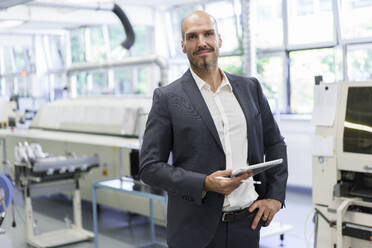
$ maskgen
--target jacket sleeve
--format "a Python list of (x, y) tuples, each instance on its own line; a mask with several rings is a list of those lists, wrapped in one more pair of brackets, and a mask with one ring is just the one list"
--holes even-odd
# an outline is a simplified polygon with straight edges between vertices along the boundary
[(267, 184), (266, 193), (264, 197), (265, 198), (275, 199), (279, 201), (284, 205), (285, 196), (287, 180), (288, 176), (287, 155), (286, 143), (285, 145), (284, 139), (281, 135), (277, 124), (274, 118), (267, 100), (262, 91), (261, 86), (257, 79), (253, 79), (257, 84), (258, 101), (261, 113), (265, 157), (265, 161), (275, 160), (276, 159), (283, 158), (283, 165), (275, 167), (268, 170), (265, 173), (267, 180)]
[(168, 159), (173, 146), (174, 139), (182, 139), (182, 137), (173, 137), (171, 116), (168, 110), (167, 100), (160, 87), (154, 91), (153, 102), (148, 118), (140, 152), (140, 176), (143, 181), (149, 185), (159, 187), (167, 191), (169, 194), (176, 195), (187, 201), (198, 204), (202, 204), (202, 196), (203, 186), (206, 175), (184, 169), (175, 165), (168, 164)]

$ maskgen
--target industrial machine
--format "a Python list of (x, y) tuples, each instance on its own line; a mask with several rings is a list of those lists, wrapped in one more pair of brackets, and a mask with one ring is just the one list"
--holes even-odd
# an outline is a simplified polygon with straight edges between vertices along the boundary
[[(11, 204), (13, 193), (13, 186), (8, 178), (2, 174), (0, 174), (0, 228), (4, 220), (6, 215), (6, 211), (7, 207)], [(0, 229), (0, 235), (4, 232)]]
[(2, 247), (12, 247), (11, 245), (11, 241), (4, 230), (1, 228), (4, 220), (6, 216), (6, 212), (12, 201), (13, 195), (13, 186), (9, 178), (3, 174), (0, 174), (0, 243)]
[[(100, 168), (92, 170), (79, 180), (81, 197), (85, 200), (91, 200), (92, 194), (92, 184), (99, 180), (129, 176), (136, 178), (139, 168), (139, 147), (147, 116), (152, 104), (152, 98), (148, 96), (132, 96), (98, 96), (59, 100), (42, 106), (33, 120), (29, 129), (20, 129), (20, 128), (0, 130), (0, 137), (2, 141), (2, 152), (4, 161), (12, 163), (16, 160), (13, 153), (14, 148), (20, 142), (37, 143), (41, 145), (45, 151), (51, 154), (65, 155), (67, 153), (73, 153), (77, 156), (92, 154), (98, 154), (100, 159)], [(100, 190), (97, 193), (97, 203), (144, 215), (149, 215), (148, 200), (137, 196), (121, 194), (116, 192)], [(154, 201), (154, 217), (157, 224), (165, 224), (166, 216), (164, 202)]]
[[(79, 185), (79, 179), (82, 174), (86, 173), (91, 169), (99, 166), (99, 159), (98, 155), (75, 157), (77, 156), (57, 156), (48, 154), (43, 151), (40, 145), (35, 143), (31, 144), (25, 143), (20, 143), (14, 148), (15, 154), (15, 163), (9, 168), (16, 186), (23, 194), (25, 204), (26, 226), (26, 233), (27, 243), (33, 247), (41, 248), (52, 247), (88, 240), (93, 238), (93, 234), (83, 229), (82, 222), (81, 203)], [(39, 234), (34, 232), (34, 224), (32, 204), (31, 198), (37, 195), (51, 194), (57, 192), (73, 192), (73, 205), (74, 223), (70, 226), (66, 228), (47, 232)]]
[(314, 95), (314, 109), (312, 122), (316, 125), (315, 136), (313, 140), (313, 155), (312, 159), (313, 169), (313, 202), (315, 210), (315, 247), (322, 248), (363, 248), (372, 247), (372, 82), (341, 82), (332, 84), (322, 83), (315, 86)]

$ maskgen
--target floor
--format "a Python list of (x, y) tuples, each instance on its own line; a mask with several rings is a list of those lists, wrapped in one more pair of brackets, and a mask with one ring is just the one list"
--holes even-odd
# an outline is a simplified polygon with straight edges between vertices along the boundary
[[(308, 248), (312, 247), (313, 230), (312, 215), (313, 217), (311, 194), (310, 190), (306, 190), (289, 188), (287, 194), (286, 207), (279, 212), (275, 218), (275, 221), (285, 224), (293, 225), (293, 229), (285, 233), (283, 243), (280, 239), (278, 235), (261, 238), (260, 248), (274, 248), (279, 247), (302, 248)], [(99, 224), (99, 246), (106, 248), (119, 248), (135, 247), (147, 242), (150, 238), (148, 222), (148, 219), (142, 216), (132, 214), (107, 207), (102, 207), (100, 211)], [(34, 228), (35, 232), (40, 233), (65, 227), (70, 225), (72, 215), (71, 198), (63, 195), (54, 195), (49, 197), (40, 197), (33, 200), (33, 204), (36, 222)], [(5, 231), (5, 234), (0, 234), (0, 248), (23, 248), (28, 247), (26, 243), (24, 227), (25, 215), (22, 201), (19, 196), (16, 205), (16, 227), (12, 228), (12, 218), (11, 211), (8, 211), (2, 227)], [(92, 231), (93, 227), (92, 222), (92, 208), (90, 202), (83, 201), (82, 206), (84, 227), (88, 230)], [(63, 246), (63, 248), (94, 248), (93, 242), (89, 241), (71, 245)], [(156, 236), (159, 241), (165, 241), (165, 228), (156, 227)]]

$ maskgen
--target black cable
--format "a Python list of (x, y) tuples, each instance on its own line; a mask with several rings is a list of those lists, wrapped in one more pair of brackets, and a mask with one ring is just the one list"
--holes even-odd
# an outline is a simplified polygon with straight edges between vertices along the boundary
[(114, 14), (118, 17), (123, 26), (124, 30), (126, 34), (126, 38), (121, 44), (122, 46), (128, 50), (132, 47), (135, 41), (135, 34), (133, 30), (133, 28), (128, 18), (124, 12), (120, 7), (119, 5), (115, 4), (112, 10)]

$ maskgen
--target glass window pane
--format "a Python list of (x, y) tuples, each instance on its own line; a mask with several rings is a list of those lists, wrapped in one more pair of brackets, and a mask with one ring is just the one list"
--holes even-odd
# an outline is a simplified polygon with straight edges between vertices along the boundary
[(347, 59), (348, 63), (348, 76), (349, 80), (357, 81), (370, 80), (372, 79), (372, 45), (365, 45), (363, 46), (354, 46), (348, 47), (347, 55), (348, 55)]
[(257, 28), (255, 30), (255, 42), (258, 49), (273, 47), (283, 47), (283, 31), (282, 8), (282, 0), (261, 0), (256, 2), (256, 24)]
[(338, 71), (341, 67), (339, 64), (341, 60), (336, 60), (337, 52), (331, 48), (323, 49), (291, 52), (290, 55), (290, 71), (291, 93), (291, 112), (296, 113), (311, 113), (313, 106), (313, 98), (314, 76), (321, 75), (323, 76), (323, 81), (328, 82), (334, 82), (340, 72)]
[(4, 72), (5, 74), (14, 72), (13, 68), (12, 64), (13, 64), (11, 52), (12, 52), (10, 47), (4, 47), (3, 52), (4, 50), (4, 70), (5, 68)]
[(118, 69), (114, 71), (115, 92), (116, 95), (129, 94), (132, 92), (132, 69), (128, 68), (124, 69)]
[(234, 16), (234, 10), (233, 3), (228, 1), (217, 1), (219, 2), (214, 2), (206, 4), (205, 9), (205, 11), (217, 19), (229, 17)]
[(341, 24), (343, 25), (343, 33), (344, 37), (349, 39), (354, 38), (372, 37), (372, 0), (343, 0), (341, 5), (342, 11), (342, 20)]
[(137, 83), (134, 87), (134, 89), (133, 93), (138, 94), (146, 94), (149, 92), (150, 78), (149, 76), (151, 72), (149, 67), (144, 67), (146, 68), (138, 68), (137, 71)]
[(288, 12), (289, 32), (288, 36), (290, 45), (307, 44), (325, 42), (334, 41), (334, 25), (332, 9), (332, 0), (288, 0)]
[(243, 75), (242, 64), (242, 57), (240, 56), (230, 56), (228, 57), (220, 57), (218, 62), (220, 67), (225, 71), (232, 74), (239, 75)]
[(153, 48), (154, 48), (153, 44), (154, 36), (154, 31), (153, 33), (154, 28), (152, 26), (140, 25), (141, 26), (136, 26), (134, 27), (134, 31), (136, 36), (135, 38), (135, 42), (133, 46), (130, 50), (131, 50), (133, 56), (144, 56), (149, 54), (153, 54)]
[(70, 32), (70, 38), (71, 50), (72, 62), (81, 62), (85, 61), (85, 28), (79, 28), (81, 29), (74, 30)]
[(64, 67), (64, 59), (62, 49), (63, 49), (63, 45), (61, 41), (61, 37), (59, 36), (50, 36), (49, 40), (51, 61), (50, 69), (60, 69)]
[(108, 73), (102, 72), (93, 72), (92, 75), (92, 86), (90, 89), (90, 95), (99, 95), (110, 94), (110, 91), (108, 87), (107, 74)]
[(26, 70), (26, 63), (25, 56), (25, 52), (23, 47), (15, 47), (13, 48), (14, 56), (14, 60), (16, 68), (16, 71), (19, 72), (25, 70)]
[[(109, 25), (108, 28), (109, 33), (110, 45), (111, 50), (113, 50), (117, 47), (126, 39), (126, 35), (124, 31), (123, 26), (119, 24), (115, 25)], [(137, 39), (136, 40), (137, 42)]]
[(94, 61), (96, 62), (105, 60), (107, 52), (105, 44), (103, 35), (103, 31), (101, 27), (92, 27), (94, 28), (90, 28), (90, 45), (91, 47), (89, 53), (89, 59), (90, 61)]
[(30, 85), (29, 77), (20, 77), (15, 79), (17, 82), (18, 92), (17, 92), (19, 96), (29, 96), (30, 90), (28, 86)]
[(258, 79), (260, 82), (263, 89), (264, 93), (268, 99), (273, 112), (278, 108), (282, 113), (286, 110), (285, 87), (284, 79), (283, 56), (279, 55), (270, 55), (272, 56), (259, 57), (257, 60), (257, 67)]
[(168, 78), (169, 76), (169, 83), (174, 81), (181, 77), (186, 71), (189, 67), (189, 64), (185, 63), (186, 64), (181, 63), (177, 64), (170, 64), (169, 69)]
[(240, 46), (237, 33), (235, 18), (231, 17), (232, 18), (219, 19), (218, 22), (218, 30), (222, 40), (222, 46), (220, 50), (220, 53), (232, 53), (239, 52), (240, 50)]
[(240, 45), (239, 44), (239, 40), (237, 32), (237, 26), (235, 16), (234, 6), (232, 2), (224, 1), (224, 2), (221, 1), (217, 2), (209, 3), (205, 5), (206, 12), (213, 16), (216, 20), (218, 24), (218, 30), (223, 42), (222, 41), (222, 46), (220, 50), (221, 53), (228, 53), (239, 52)]
[(76, 75), (76, 85), (77, 95), (80, 96), (88, 95), (88, 91), (87, 82), (88, 73), (86, 72), (82, 72)]

